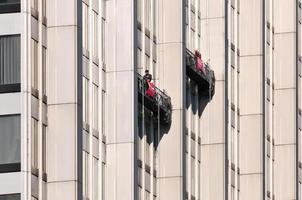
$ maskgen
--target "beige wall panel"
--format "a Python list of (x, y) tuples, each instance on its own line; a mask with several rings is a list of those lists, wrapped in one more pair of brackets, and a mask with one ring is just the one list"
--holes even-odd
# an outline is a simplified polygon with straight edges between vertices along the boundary
[(173, 112), (172, 119), (172, 125), (170, 130), (166, 135), (165, 133), (159, 143), (158, 156), (159, 161), (158, 176), (161, 177), (171, 177), (180, 176), (182, 173), (182, 166), (181, 168), (182, 160), (182, 150), (181, 152), (182, 146), (181, 141), (182, 115), (182, 111), (178, 110), (174, 110)]
[(275, 146), (275, 160), (274, 164), (275, 168), (274, 167), (275, 173), (274, 172), (275, 180), (274, 178), (275, 189), (275, 199), (278, 200), (288, 200), (295, 199), (295, 180), (296, 176), (295, 171), (296, 164), (295, 159), (295, 145), (283, 145), (281, 146)]
[(68, 200), (66, 199), (75, 200), (76, 198), (76, 185), (74, 181), (68, 181), (66, 182), (60, 182), (52, 183), (48, 183), (47, 194), (47, 199), (52, 200), (52, 199), (61, 200)]
[(49, 111), (48, 115), (49, 119), (49, 124), (48, 135), (47, 142), (48, 140), (47, 151), (47, 159), (48, 181), (51, 182), (70, 181), (76, 179), (76, 141), (76, 136), (75, 138), (76, 130), (76, 118), (74, 117), (76, 114), (76, 107), (73, 103), (69, 105), (57, 105), (48, 107)]
[(200, 124), (200, 130), (201, 140), (202, 144), (219, 143), (224, 143), (224, 128), (225, 130), (224, 114), (225, 110), (224, 109), (224, 81), (216, 81), (215, 86), (215, 94), (212, 100), (207, 106), (204, 111), (201, 117)]
[(239, 99), (240, 115), (254, 114), (258, 114), (262, 112), (262, 69), (261, 65), (262, 61), (262, 57), (260, 56), (251, 56), (247, 57), (240, 57), (240, 64), (239, 87)]
[(166, 0), (164, 1), (158, 1), (159, 6), (158, 23), (159, 28), (158, 35), (158, 42), (159, 44), (164, 43), (177, 43), (181, 41), (182, 41), (182, 6), (181, 1), (170, 0)]
[(275, 83), (275, 87), (276, 89), (281, 88), (291, 88), (295, 87), (296, 65), (296, 58), (295, 54), (296, 48), (296, 44), (295, 40), (296, 36), (295, 33), (288, 33), (286, 34), (276, 34), (275, 37), (275, 51), (274, 61), (275, 77), (274, 79)]
[(240, 116), (240, 123), (241, 130), (239, 136), (239, 165), (241, 174), (258, 173), (262, 173), (262, 158), (263, 154), (262, 141), (262, 115), (250, 115), (246, 116)]
[(159, 199), (162, 200), (166, 200), (170, 199), (177, 200), (183, 200), (182, 195), (182, 186), (181, 179), (177, 177), (172, 177), (168, 178), (160, 178), (158, 181), (159, 188), (158, 190), (160, 194)]
[(50, 1), (46, 1), (47, 3), (47, 11), (48, 19), (47, 17), (48, 26), (57, 26), (76, 25), (77, 23), (77, 11), (76, 13), (77, 6), (76, 8), (77, 1), (75, 0), (63, 0), (65, 1), (59, 0), (52, 0)]
[(201, 18), (223, 18), (225, 15), (224, 10), (224, 6), (225, 0), (200, 0), (201, 8)]
[(224, 145), (222, 144), (214, 144), (210, 145), (202, 145), (201, 152), (202, 150), (201, 159), (201, 174), (202, 178), (201, 182), (202, 186), (201, 193), (201, 199), (223, 199), (224, 195), (224, 178), (225, 180), (224, 173)]
[(225, 41), (224, 37), (225, 35), (224, 18), (220, 18), (216, 19), (205, 19), (201, 20), (201, 49), (202, 59), (209, 62), (210, 66), (215, 72), (215, 76), (216, 80), (224, 80), (225, 78)]
[(274, 23), (275, 31), (276, 33), (285, 32), (291, 32), (295, 31), (296, 27), (295, 29), (296, 7), (296, 0), (277, 0), (279, 1), (274, 1)]
[(274, 127), (275, 133), (275, 143), (276, 145), (281, 144), (291, 144), (295, 143), (296, 125), (295, 126), (296, 122), (295, 98), (296, 98), (294, 89), (288, 89), (284, 90), (276, 90), (275, 93), (275, 118), (274, 116), (275, 122), (274, 120), (275, 129)]
[(123, 144), (117, 144), (107, 145), (107, 155), (111, 155), (107, 157), (106, 192), (106, 199), (115, 200), (121, 200), (119, 199), (128, 200), (134, 200), (133, 187), (137, 187), (134, 184), (134, 168), (133, 164), (134, 154), (133, 143), (125, 143)]
[(49, 77), (48, 77), (51, 81), (48, 85), (48, 104), (67, 103), (72, 103), (76, 102), (77, 89), (76, 80), (76, 71), (77, 73), (76, 65), (76, 61), (77, 55), (75, 39), (76, 41), (76, 27), (69, 26), (71, 27), (67, 27), (53, 28), (49, 29), (49, 41), (48, 50), (49, 58), (48, 69)]
[(262, 175), (260, 174), (249, 174), (247, 175), (241, 175), (240, 178), (240, 186), (239, 199), (246, 200), (262, 200), (263, 193), (262, 192), (262, 180), (263, 182)]
[(247, 1), (240, 1), (240, 6), (239, 25), (240, 29), (239, 36), (239, 47), (241, 56), (248, 55), (258, 55), (261, 53), (262, 43), (262, 18), (261, 14), (262, 8), (262, 0), (251, 0)]

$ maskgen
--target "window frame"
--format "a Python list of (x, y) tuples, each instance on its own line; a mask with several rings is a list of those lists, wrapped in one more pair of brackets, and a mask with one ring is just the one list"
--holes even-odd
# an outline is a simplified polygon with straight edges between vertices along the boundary
[(6, 3), (0, 3), (0, 14), (11, 13), (16, 13), (21, 11), (21, 4), (20, 0), (16, 2)]
[[(21, 171), (21, 142), (20, 145), (20, 150), (19, 155), (20, 159), (19, 162), (9, 163), (0, 163), (0, 174), (2, 173), (6, 173), (17, 172)], [(11, 117), (16, 116), (14, 117), (19, 117), (19, 127), (20, 129), (18, 130), (19, 132), (19, 143), (21, 140), (21, 116), (20, 114), (14, 114), (12, 115), (1, 115), (0, 118)]]
[[(19, 60), (20, 62), (18, 63), (19, 65), (19, 76), (17, 81), (12, 83), (8, 83), (0, 84), (0, 93), (9, 93), (20, 92), (21, 90), (21, 36), (20, 34), (13, 34), (9, 35), (1, 35), (0, 38), (10, 38), (14, 37), (18, 38), (18, 46), (19, 48), (18, 55), (15, 55), (17, 56), (13, 58), (16, 60)], [(1, 67), (0, 65), (0, 69), (1, 71)]]

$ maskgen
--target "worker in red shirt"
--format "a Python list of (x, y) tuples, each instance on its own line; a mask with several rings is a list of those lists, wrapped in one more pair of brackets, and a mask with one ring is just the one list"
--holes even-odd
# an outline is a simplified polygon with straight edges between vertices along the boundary
[(206, 75), (205, 66), (201, 57), (201, 55), (199, 51), (197, 50), (195, 50), (196, 67), (197, 70), (204, 73), (204, 75), (205, 73)]
[(156, 91), (154, 83), (152, 81), (152, 76), (149, 72), (149, 70), (145, 70), (145, 74), (143, 78), (145, 83), (146, 95), (150, 97), (155, 97), (156, 93)]

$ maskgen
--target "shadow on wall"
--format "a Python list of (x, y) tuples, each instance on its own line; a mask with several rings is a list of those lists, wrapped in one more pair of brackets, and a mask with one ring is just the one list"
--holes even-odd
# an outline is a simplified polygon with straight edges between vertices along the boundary
[(168, 133), (171, 127), (172, 121), (172, 105), (170, 96), (164, 91), (162, 91), (153, 84), (152, 79), (147, 77), (146, 75), (143, 77), (137, 74), (138, 86), (139, 118), (139, 136), (141, 140), (145, 134), (147, 137), (147, 142), (156, 144), (156, 148), (163, 136)]
[(207, 105), (207, 104), (212, 100), (206, 97), (201, 97), (199, 100), (199, 105), (198, 116), (201, 117)]

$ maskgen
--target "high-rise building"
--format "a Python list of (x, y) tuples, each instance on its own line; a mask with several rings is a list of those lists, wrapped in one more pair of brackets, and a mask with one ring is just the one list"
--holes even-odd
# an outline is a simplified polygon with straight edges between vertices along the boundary
[(302, 188), (301, 107), (301, 0), (295, 0), (67, 0), (0, 0), (0, 200), (212, 200), (300, 200)]

